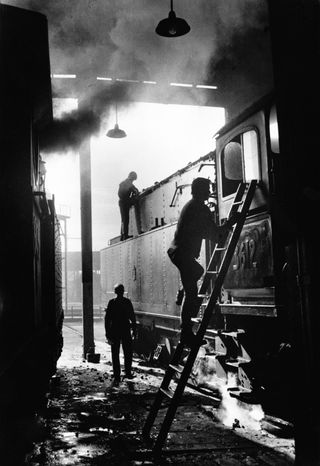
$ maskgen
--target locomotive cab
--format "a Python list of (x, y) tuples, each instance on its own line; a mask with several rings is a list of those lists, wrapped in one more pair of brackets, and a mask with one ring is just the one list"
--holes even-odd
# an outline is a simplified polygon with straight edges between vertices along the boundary
[(274, 264), (272, 248), (272, 224), (268, 201), (269, 189), (269, 174), (268, 157), (266, 144), (267, 136), (265, 112), (261, 110), (245, 118), (238, 124), (233, 122), (226, 126), (217, 137), (217, 146), (216, 157), (218, 210), (220, 223), (225, 223), (238, 187), (241, 182), (249, 182), (254, 179), (259, 182), (251, 206), (224, 283), (225, 292), (222, 307), (225, 312), (240, 314), (253, 314), (275, 316), (277, 312), (275, 300), (274, 283)]
[[(289, 298), (295, 291), (287, 286), (292, 282), (286, 271), (286, 230), (283, 226), (286, 222), (286, 212), (281, 212), (277, 195), (279, 180), (276, 179), (276, 166), (279, 155), (279, 144), (277, 128), (276, 110), (271, 95), (251, 108), (237, 119), (224, 127), (216, 139), (217, 201), (220, 223), (225, 223), (240, 182), (247, 183), (254, 179), (258, 181), (256, 191), (224, 282), (224, 288), (216, 313), (223, 316), (223, 342), (224, 356), (219, 360), (226, 376), (229, 371), (228, 361), (237, 359), (236, 382), (240, 390), (240, 399), (249, 392), (256, 395), (265, 408), (286, 418), (290, 418), (291, 402), (288, 392), (293, 368), (291, 318), (293, 301)], [(217, 350), (221, 338), (217, 337), (215, 344)], [(237, 350), (233, 350), (232, 345), (236, 341)]]

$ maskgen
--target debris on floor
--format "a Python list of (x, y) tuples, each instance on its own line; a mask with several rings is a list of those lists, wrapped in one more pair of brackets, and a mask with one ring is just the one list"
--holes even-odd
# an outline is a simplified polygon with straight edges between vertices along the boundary
[[(141, 433), (145, 420), (163, 376), (164, 371), (160, 368), (149, 366), (136, 358), (134, 362), (135, 379), (131, 380), (122, 378), (118, 385), (113, 382), (110, 355), (101, 349), (102, 356), (99, 363), (91, 363), (82, 360), (81, 355), (76, 360), (72, 345), (64, 347), (64, 354), (59, 363), (57, 374), (52, 378), (48, 399), (47, 408), (30, 423), (28, 440), (24, 446), (25, 454), (19, 463), (16, 455), (10, 457), (17, 462), (0, 463), (6, 466), (28, 465), (32, 466), (97, 465), (195, 465), (246, 466), (269, 465), (285, 466), (294, 464), (294, 443), (288, 426), (280, 420), (273, 422), (271, 418), (262, 420), (260, 431), (251, 431), (241, 425), (241, 421), (235, 418), (231, 427), (224, 426), (218, 417), (219, 400), (187, 388), (171, 428), (166, 445), (160, 458), (154, 458), (151, 452), (151, 444), (143, 440)], [(153, 430), (157, 431), (165, 410), (164, 404)]]

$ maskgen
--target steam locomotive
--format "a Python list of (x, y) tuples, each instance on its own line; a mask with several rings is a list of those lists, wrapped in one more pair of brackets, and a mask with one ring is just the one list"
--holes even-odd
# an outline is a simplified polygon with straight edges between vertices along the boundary
[(1, 426), (6, 419), (12, 419), (15, 413), (31, 412), (43, 406), (50, 379), (55, 372), (56, 364), (62, 349), (62, 322), (63, 318), (62, 299), (60, 225), (55, 209), (54, 200), (47, 197), (44, 184), (44, 163), (41, 159), (39, 148), (39, 135), (52, 118), (52, 104), (47, 25), (46, 18), (41, 14), (5, 5), (0, 5), (1, 80), (0, 85), (1, 104), (0, 157), (0, 191), (1, 213), (0, 248), (0, 409)]
[[(179, 274), (168, 258), (167, 251), (172, 240), (181, 208), (191, 197), (190, 185), (193, 179), (199, 176), (210, 178), (214, 188), (214, 196), (208, 201), (216, 217), (217, 223), (222, 224), (226, 221), (239, 184), (254, 179), (258, 181), (256, 191), (226, 277), (221, 295), (206, 335), (208, 343), (200, 352), (193, 370), (193, 383), (207, 386), (213, 376), (227, 381), (231, 378), (235, 382), (229, 393), (251, 402), (263, 402), (270, 408), (275, 408), (277, 398), (283, 409), (287, 391), (288, 373), (292, 368), (292, 331), (290, 311), (296, 288), (290, 272), (290, 237), (293, 233), (289, 211), (281, 207), (280, 197), (277, 199), (278, 182), (276, 166), (279, 155), (279, 145), (277, 113), (273, 95), (268, 95), (226, 125), (215, 136), (217, 149), (142, 192), (130, 212), (130, 233), (133, 237), (123, 241), (118, 238), (111, 239), (109, 245), (101, 251), (101, 281), (105, 305), (112, 294), (114, 283), (123, 282), (132, 301), (139, 321), (139, 337), (136, 342), (136, 351), (164, 361), (169, 359), (179, 337), (180, 309), (176, 295), (180, 287)], [(205, 269), (212, 254), (212, 242), (204, 240), (199, 259)]]

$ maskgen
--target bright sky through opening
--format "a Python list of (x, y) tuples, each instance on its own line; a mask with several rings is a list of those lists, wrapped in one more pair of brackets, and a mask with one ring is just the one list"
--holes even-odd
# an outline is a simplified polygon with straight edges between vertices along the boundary
[[(115, 126), (115, 112), (111, 109), (108, 119), (103, 123), (100, 134), (91, 138), (92, 196), (93, 250), (99, 250), (107, 246), (109, 239), (120, 234), (120, 217), (117, 192), (119, 183), (126, 178), (130, 171), (137, 171), (138, 177), (135, 183), (140, 191), (161, 180), (211, 151), (215, 148), (214, 134), (225, 122), (224, 108), (199, 106), (141, 103), (137, 103), (125, 109), (118, 110), (118, 119), (119, 127), (127, 132), (127, 137), (122, 139), (113, 139), (106, 137), (107, 130)], [(70, 218), (67, 222), (68, 240), (68, 251), (81, 251), (80, 233), (80, 178), (78, 153), (69, 153), (49, 154), (45, 157), (47, 173), (46, 178), (46, 189), (55, 196), (56, 206), (70, 206)], [(59, 99), (54, 102), (54, 117), (60, 116), (62, 112), (76, 108), (78, 102), (73, 99)]]

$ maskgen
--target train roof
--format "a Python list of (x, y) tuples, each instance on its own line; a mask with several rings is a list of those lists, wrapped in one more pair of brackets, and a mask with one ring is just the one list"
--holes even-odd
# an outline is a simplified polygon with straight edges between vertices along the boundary
[(214, 135), (213, 137), (216, 138), (224, 134), (247, 118), (251, 115), (255, 113), (259, 110), (265, 107), (270, 105), (274, 100), (274, 93), (269, 93), (248, 107), (238, 115), (232, 119), (226, 124), (219, 129)]
[[(242, 112), (219, 129), (214, 135), (215, 138), (224, 134), (232, 128), (236, 126), (251, 115), (255, 113), (259, 110), (265, 107), (270, 105), (274, 100), (274, 92), (270, 92), (270, 93), (264, 96), (260, 99), (248, 107)], [(175, 172), (159, 182), (155, 182), (152, 186), (145, 188), (140, 194), (141, 197), (153, 191), (169, 181), (173, 178), (180, 175), (188, 170), (194, 166), (208, 160), (215, 162), (215, 150), (194, 161), (189, 163), (189, 164)]]
[(164, 179), (158, 182), (156, 182), (151, 186), (144, 189), (143, 190), (140, 194), (140, 196), (144, 196), (144, 195), (148, 194), (158, 188), (162, 185), (165, 184), (173, 178), (177, 176), (179, 176), (193, 167), (209, 160), (214, 162), (215, 160), (215, 151), (212, 151), (207, 154), (201, 157), (193, 162), (189, 162), (186, 166), (178, 170)]

